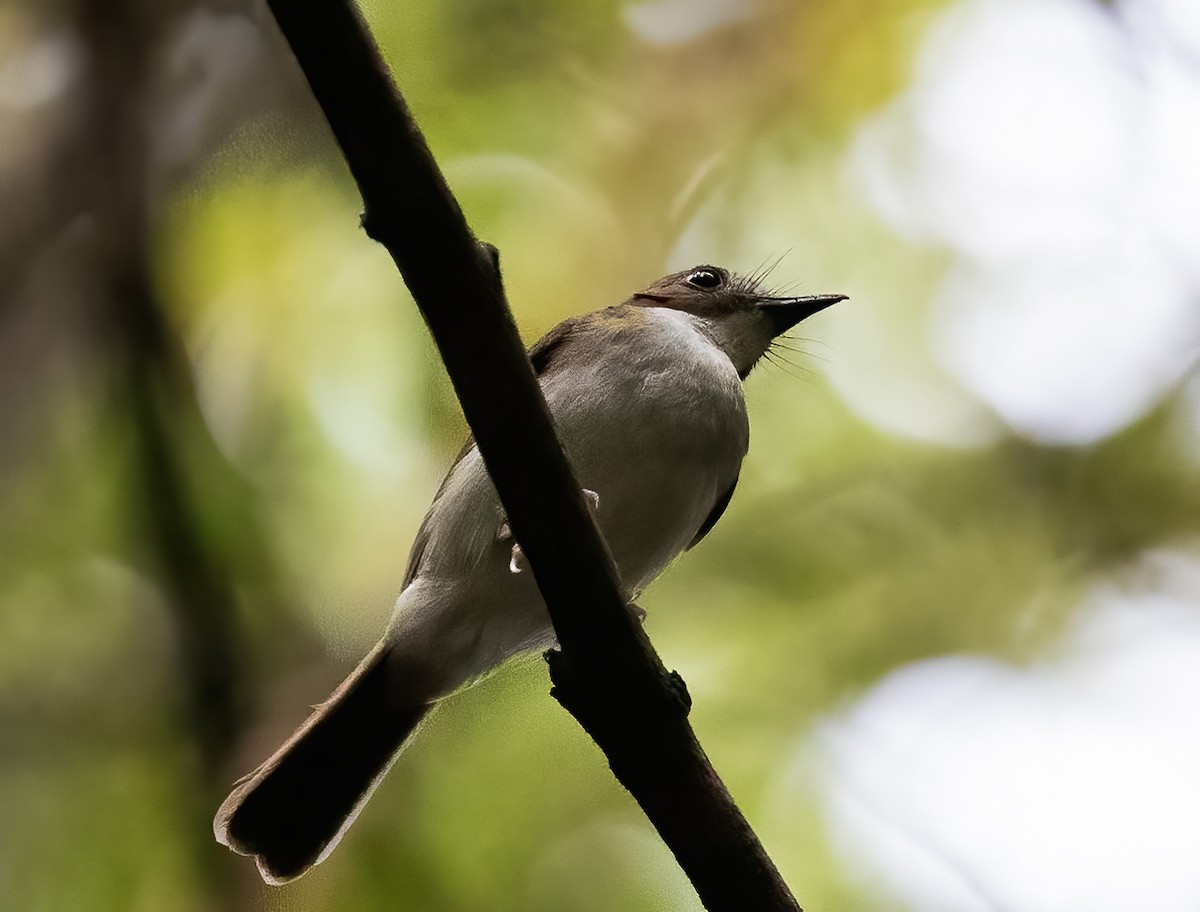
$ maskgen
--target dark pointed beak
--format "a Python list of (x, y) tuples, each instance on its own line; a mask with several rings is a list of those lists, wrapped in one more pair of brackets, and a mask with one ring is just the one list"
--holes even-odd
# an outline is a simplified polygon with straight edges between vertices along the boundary
[(836, 294), (795, 297), (772, 297), (759, 299), (758, 307), (771, 318), (775, 335), (781, 334), (805, 319), (839, 302), (847, 299), (847, 295)]

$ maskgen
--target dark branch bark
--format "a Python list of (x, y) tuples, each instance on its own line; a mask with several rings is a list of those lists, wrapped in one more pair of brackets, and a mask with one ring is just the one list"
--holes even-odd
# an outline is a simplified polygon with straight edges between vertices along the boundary
[(616, 776), (633, 794), (674, 853), (709, 910), (798, 910), (797, 904), (705, 756), (686, 719), (689, 703), (681, 679), (667, 672), (640, 627), (632, 621), (621, 596), (613, 563), (567, 462), (505, 300), (493, 251), (475, 239), (351, 0), (270, 0), (269, 4), (298, 61), (359, 185), (364, 201), (363, 227), (390, 252), (431, 330), (514, 531), (528, 559), (552, 618), (561, 649), (549, 655), (555, 697), (573, 714), (604, 751)]

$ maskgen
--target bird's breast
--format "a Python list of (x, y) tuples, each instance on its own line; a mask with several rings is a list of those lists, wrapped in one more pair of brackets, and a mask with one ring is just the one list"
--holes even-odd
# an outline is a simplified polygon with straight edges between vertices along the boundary
[[(693, 318), (681, 312), (648, 307), (626, 319), (589, 322), (564, 341), (551, 366), (539, 379), (559, 435), (581, 485), (599, 495), (597, 518), (618, 567), (627, 597), (635, 596), (690, 543), (713, 508), (735, 482), (748, 444), (748, 428), (740, 381), (730, 360), (702, 331)], [(503, 510), (477, 450), (472, 447), (451, 470), (429, 513), (414, 578), (398, 600), (389, 637), (423, 656), (441, 656), (444, 689), (452, 689), (515, 653), (545, 644), (553, 630), (530, 573), (512, 573), (513, 539), (502, 532)]]
[(581, 484), (600, 495), (598, 519), (629, 591), (638, 592), (687, 546), (719, 498), (734, 483), (748, 444), (748, 425), (740, 381), (730, 360), (703, 332), (698, 322), (688, 314), (668, 309), (645, 308), (624, 332), (606, 326), (604, 340), (579, 339), (572, 359), (542, 385), (561, 438)]

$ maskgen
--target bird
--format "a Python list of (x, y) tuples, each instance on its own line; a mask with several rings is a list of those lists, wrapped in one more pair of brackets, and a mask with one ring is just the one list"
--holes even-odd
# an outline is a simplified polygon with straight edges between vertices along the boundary
[[(562, 321), (527, 351), (560, 440), (614, 559), (623, 596), (629, 604), (676, 558), (706, 536), (730, 503), (749, 444), (749, 424), (742, 382), (780, 336), (806, 318), (846, 298), (838, 293), (789, 297), (768, 293), (759, 275), (743, 276), (714, 265), (701, 265), (662, 278), (618, 305)], [(235, 852), (255, 859), (262, 878), (271, 885), (292, 881), (329, 856), (422, 720), (437, 703), (480, 679), (512, 657), (553, 645), (555, 631), (476, 445), (469, 439), (444, 479), (416, 535), (391, 620), (378, 644), (276, 752), (237, 783), (214, 817), (214, 837)]]

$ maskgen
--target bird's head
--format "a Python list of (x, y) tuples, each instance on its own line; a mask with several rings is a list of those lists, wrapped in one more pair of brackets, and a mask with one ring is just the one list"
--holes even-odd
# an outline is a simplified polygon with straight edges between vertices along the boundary
[(743, 379), (769, 348), (773, 340), (806, 318), (846, 298), (840, 294), (787, 297), (771, 295), (756, 279), (736, 275), (723, 268), (709, 265), (700, 265), (690, 269), (666, 276), (632, 297), (628, 303), (637, 306), (670, 308), (689, 313), (700, 320), (705, 331), (728, 356)]

